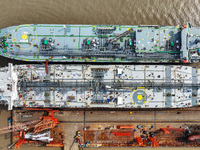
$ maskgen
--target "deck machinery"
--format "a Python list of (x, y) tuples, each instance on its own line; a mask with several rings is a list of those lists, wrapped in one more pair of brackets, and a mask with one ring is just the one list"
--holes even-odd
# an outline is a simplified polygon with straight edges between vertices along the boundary
[(193, 27), (189, 23), (185, 26), (145, 26), (115, 25), (66, 25), (44, 24), (34, 24), (14, 26), (6, 28), (0, 30), (0, 55), (13, 59), (39, 62), (48, 60), (54, 62), (178, 62), (176, 63), (185, 62), (199, 62), (200, 48), (199, 28)]
[(1, 82), (0, 93), (0, 100), (8, 104), (10, 110), (14, 107), (47, 107), (74, 108), (78, 107), (83, 108), (99, 107), (110, 108), (175, 108), (197, 106), (200, 100), (199, 94), (200, 78), (199, 73), (200, 75), (199, 69), (188, 66), (168, 65), (56, 65), (50, 64), (47, 69), (45, 65), (15, 65), (9, 64), (9, 66), (0, 69), (0, 78)]

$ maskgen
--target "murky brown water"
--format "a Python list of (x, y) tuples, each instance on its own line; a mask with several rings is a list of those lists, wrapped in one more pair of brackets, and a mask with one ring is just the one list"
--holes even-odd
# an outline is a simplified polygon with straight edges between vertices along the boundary
[(191, 22), (195, 26), (200, 26), (200, 21), (199, 23), (200, 15), (200, 0), (0, 0), (0, 2), (2, 5), (0, 11), (0, 28), (20, 24), (42, 23), (57, 24), (123, 24), (138, 25), (142, 24), (175, 25), (182, 25), (187, 22)]

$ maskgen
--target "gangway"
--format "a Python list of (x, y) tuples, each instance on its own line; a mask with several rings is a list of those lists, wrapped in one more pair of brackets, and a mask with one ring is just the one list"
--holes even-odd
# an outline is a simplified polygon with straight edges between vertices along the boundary
[(109, 41), (110, 44), (112, 44), (112, 43), (117, 41), (117, 40), (122, 38), (123, 37), (124, 37), (134, 31), (133, 30), (131, 27), (130, 29), (126, 31), (114, 38)]

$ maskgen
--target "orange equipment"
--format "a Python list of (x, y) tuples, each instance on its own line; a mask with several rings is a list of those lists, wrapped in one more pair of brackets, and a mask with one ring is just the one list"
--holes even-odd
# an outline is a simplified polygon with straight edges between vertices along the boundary
[(172, 128), (169, 126), (166, 127), (168, 128), (161, 128), (159, 129), (165, 133), (165, 134), (169, 134), (170, 132), (168, 131), (186, 131), (186, 129), (180, 128)]
[(183, 28), (187, 28), (187, 25), (183, 25)]
[(131, 132), (111, 132), (111, 134), (115, 134), (115, 136), (131, 136)]
[(131, 125), (118, 125), (117, 128), (120, 129), (132, 129), (135, 128)]
[(48, 129), (53, 128), (58, 124), (57, 118), (53, 118), (53, 114), (54, 112), (58, 112), (60, 110), (48, 110), (49, 113), (48, 116), (41, 116), (40, 119), (43, 120), (34, 126), (34, 130), (33, 132), (34, 134), (41, 131)]
[(138, 144), (138, 146), (144, 146), (143, 143), (143, 141), (141, 137), (135, 137), (135, 139)]
[(20, 135), (19, 139), (20, 137), (19, 141), (15, 144), (15, 149), (20, 149), (20, 147), (22, 144), (28, 142), (24, 139), (25, 135), (25, 132), (21, 131), (20, 130)]
[(167, 128), (161, 128), (159, 129), (165, 133), (165, 134), (169, 134), (170, 133)]
[(183, 63), (190, 63), (186, 60), (183, 60)]
[(149, 137), (149, 139), (152, 143), (154, 147), (159, 147), (159, 143), (156, 141), (155, 137)]
[(22, 144), (28, 142), (24, 139), (19, 139), (19, 140), (15, 145), (15, 149), (20, 149), (20, 147)]
[(57, 118), (53, 118), (53, 114), (54, 112), (58, 112), (60, 110), (54, 110), (47, 108), (24, 108), (27, 110), (44, 110), (48, 112), (48, 116), (42, 116), (40, 117), (41, 121), (42, 122), (40, 122), (34, 126), (34, 130), (33, 132), (34, 134), (41, 131), (48, 129), (53, 128), (58, 124)]
[(48, 147), (63, 147), (63, 142), (61, 141), (51, 141), (47, 144), (45, 145)]
[[(41, 131), (48, 129), (54, 128), (58, 123), (57, 118), (55, 118), (53, 117), (53, 113), (58, 111), (60, 110), (54, 110), (46, 108), (24, 108), (27, 110), (41, 110), (46, 111), (48, 112), (48, 116), (40, 116), (40, 120), (31, 121), (23, 123), (19, 123), (14, 125), (2, 128), (0, 128), (0, 134), (12, 132), (20, 131), (19, 135), (16, 134), (15, 137), (19, 138), (19, 141), (15, 144), (15, 148), (18, 149), (20, 149), (20, 146), (24, 143), (28, 142), (29, 143), (37, 143), (38, 141), (28, 141), (24, 139), (25, 136), (25, 132), (22, 130), (29, 130), (30, 128), (34, 128), (33, 132), (34, 134)], [(52, 141), (46, 146), (56, 146), (63, 147), (63, 145), (62, 141)]]

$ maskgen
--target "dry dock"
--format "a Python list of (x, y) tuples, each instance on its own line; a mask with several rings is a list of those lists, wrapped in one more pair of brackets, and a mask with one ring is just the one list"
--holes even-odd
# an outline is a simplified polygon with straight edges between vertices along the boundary
[[(176, 128), (197, 127), (200, 120), (200, 116), (196, 115), (200, 113), (199, 107), (194, 109), (175, 109), (170, 111), (168, 110), (160, 111), (156, 110), (152, 111), (142, 111), (138, 110), (134, 111), (101, 111), (97, 110), (89, 111), (60, 111), (54, 113), (54, 117), (56, 117), (60, 123), (58, 124), (62, 127), (64, 134), (64, 150), (69, 150), (70, 148), (74, 150), (78, 149), (78, 143), (72, 144), (77, 130), (80, 130), (82, 135), (80, 140), (83, 144), (88, 141), (91, 143), (87, 145), (88, 147), (95, 146), (93, 147), (104, 146), (118, 146), (117, 144), (121, 143), (121, 146), (137, 146), (136, 143), (131, 145), (128, 143), (136, 137), (142, 135), (144, 130), (148, 132), (153, 131), (159, 130), (161, 128), (166, 128), (168, 125), (172, 128)], [(161, 143), (160, 146), (165, 146), (167, 141), (171, 140), (171, 145), (170, 143), (166, 144), (172, 146), (184, 146), (175, 140), (183, 133), (173, 131), (173, 132), (169, 134), (165, 134), (162, 132), (158, 133), (155, 137)], [(132, 133), (130, 137), (116, 137), (110, 133), (116, 131), (121, 132), (126, 130), (118, 130), (116, 126), (125, 125), (133, 126), (133, 128), (138, 130), (135, 132), (131, 131)], [(34, 120), (38, 117), (41, 116), (42, 112), (32, 111), (32, 117), (28, 118), (21, 118), (19, 113), (27, 113), (23, 110), (14, 110), (13, 113), (14, 114), (13, 121), (17, 122)], [(22, 150), (29, 145), (22, 145)], [(148, 148), (146, 149), (151, 149), (150, 145), (147, 144)], [(83, 148), (86, 149), (95, 149), (93, 148)], [(140, 130), (137, 126), (141, 126)], [(62, 149), (60, 148), (56, 148), (57, 150)], [(106, 134), (110, 136), (108, 138)], [(130, 131), (129, 129), (125, 131)], [(117, 149), (121, 148), (115, 147)], [(45, 149), (45, 147), (42, 148)]]

